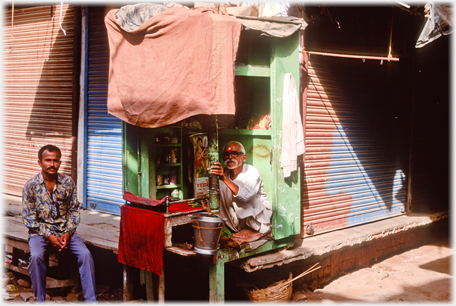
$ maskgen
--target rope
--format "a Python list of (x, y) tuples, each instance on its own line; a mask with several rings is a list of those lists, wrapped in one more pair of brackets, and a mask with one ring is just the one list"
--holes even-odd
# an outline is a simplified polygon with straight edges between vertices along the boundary
[(63, 32), (66, 37), (66, 32), (63, 28), (62, 26), (62, 22), (63, 6), (63, 1), (61, 1), (60, 9), (60, 13), (59, 24), (60, 28)]
[(319, 266), (315, 268), (315, 266), (319, 265), (319, 263), (317, 263), (315, 264), (307, 270), (302, 273), (294, 278), (283, 283), (278, 286), (281, 287), (282, 287), (287, 285), (297, 279), (305, 275), (315, 271), (321, 268), (321, 266)]
[(212, 227), (210, 228), (197, 226), (195, 225), (191, 225), (195, 228), (200, 229), (207, 229), (211, 230), (216, 229), (223, 229), (224, 225), (220, 227)]
[(12, 52), (12, 51), (14, 48), (14, 38), (13, 34), (14, 26), (14, 0), (12, 3), (12, 13), (11, 30), (11, 34), (10, 34), (13, 41), (13, 43), (9, 51), (8, 52), (8, 53)]
[(394, 6), (393, 8), (392, 19), (391, 23), (390, 34), (389, 51), (387, 58), (388, 58), (388, 61), (393, 58), (392, 53), (392, 33), (393, 27), (394, 11)]

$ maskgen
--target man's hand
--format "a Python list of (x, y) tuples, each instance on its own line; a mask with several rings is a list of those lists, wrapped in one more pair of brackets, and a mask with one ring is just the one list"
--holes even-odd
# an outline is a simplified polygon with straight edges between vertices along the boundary
[(62, 247), (60, 238), (54, 235), (50, 235), (48, 239), (52, 246), (56, 248), (61, 249), (61, 247)]
[(69, 240), (70, 237), (68, 233), (64, 233), (60, 238), (54, 235), (50, 235), (48, 239), (52, 246), (58, 249), (59, 252), (63, 250), (63, 249), (67, 249)]
[(219, 179), (224, 182), (227, 186), (234, 194), (234, 195), (238, 195), (239, 187), (230, 180), (229, 175), (229, 169), (225, 168), (224, 170), (222, 166), (219, 162), (214, 162), (210, 169), (212, 173), (218, 175)]
[(223, 182), (225, 179), (224, 169), (220, 163), (221, 162), (214, 162), (211, 166), (210, 171), (214, 174), (219, 176), (219, 180), (220, 178)]
[(64, 233), (61, 237), (60, 239), (61, 243), (61, 248), (58, 250), (61, 251), (62, 249), (66, 249), (68, 248), (68, 244), (70, 239), (70, 235), (68, 233)]

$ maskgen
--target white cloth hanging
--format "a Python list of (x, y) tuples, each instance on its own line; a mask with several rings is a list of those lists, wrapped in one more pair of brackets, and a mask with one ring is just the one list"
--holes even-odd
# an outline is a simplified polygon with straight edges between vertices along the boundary
[(283, 170), (284, 177), (289, 177), (292, 171), (297, 171), (297, 157), (305, 152), (303, 127), (300, 114), (299, 103), (296, 84), (294, 79), (291, 73), (287, 73), (284, 78), (283, 101), (283, 114), (282, 125), (283, 129), (282, 136), (282, 147), (281, 166)]

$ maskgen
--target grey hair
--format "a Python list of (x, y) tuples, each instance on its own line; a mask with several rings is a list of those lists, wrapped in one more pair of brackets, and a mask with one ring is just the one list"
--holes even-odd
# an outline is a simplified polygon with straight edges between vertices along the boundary
[(230, 144), (235, 144), (239, 145), (241, 149), (243, 154), (245, 154), (245, 149), (243, 145), (241, 145), (243, 144), (237, 141), (230, 141), (224, 146), (224, 150), (222, 151), (225, 151), (226, 147)]

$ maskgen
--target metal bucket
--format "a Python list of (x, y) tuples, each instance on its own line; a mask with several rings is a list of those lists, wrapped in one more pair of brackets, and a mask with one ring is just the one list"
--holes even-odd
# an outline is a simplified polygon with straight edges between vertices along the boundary
[(222, 230), (225, 225), (225, 220), (218, 216), (211, 216), (207, 213), (200, 213), (188, 216), (192, 218), (192, 225), (194, 232), (194, 251), (199, 254), (208, 255), (212, 255), (217, 253), (217, 249)]

